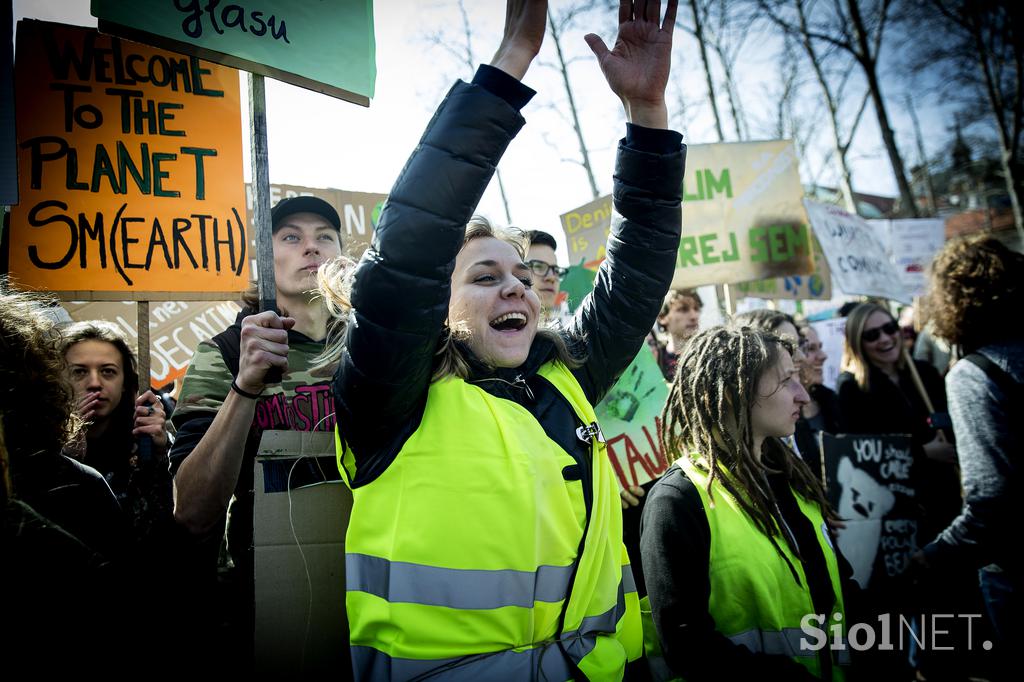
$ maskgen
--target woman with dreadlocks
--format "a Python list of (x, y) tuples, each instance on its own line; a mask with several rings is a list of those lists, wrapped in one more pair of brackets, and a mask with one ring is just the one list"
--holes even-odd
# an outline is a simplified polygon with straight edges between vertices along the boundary
[(805, 463), (780, 441), (793, 433), (802, 406), (809, 401), (793, 362), (794, 345), (787, 339), (750, 327), (716, 327), (694, 336), (684, 352), (662, 416), (661, 446), (673, 465), (651, 491), (643, 517), (641, 550), (654, 627), (664, 660), (651, 652), (655, 632), (645, 632), (654, 676), (684, 676), (687, 680), (718, 679), (843, 679), (844, 651), (801, 649), (801, 639), (814, 646), (819, 640), (802, 632), (803, 618), (813, 613), (811, 625), (831, 634), (831, 625), (845, 622), (839, 557), (833, 547), (828, 526), (836, 520), (820, 487)]

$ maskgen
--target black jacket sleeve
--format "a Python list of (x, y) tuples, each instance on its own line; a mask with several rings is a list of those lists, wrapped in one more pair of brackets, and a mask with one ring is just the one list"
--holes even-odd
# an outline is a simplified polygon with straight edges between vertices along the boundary
[(757, 653), (733, 642), (716, 630), (714, 621), (709, 612), (710, 586), (709, 566), (710, 546), (710, 530), (698, 491), (678, 467), (672, 467), (648, 494), (643, 514), (640, 543), (644, 574), (654, 622), (666, 662), (674, 672), (693, 682), (703, 680), (760, 679), (814, 680), (807, 669), (788, 658)]
[(569, 326), (569, 333), (585, 338), (588, 355), (586, 363), (574, 372), (591, 404), (599, 402), (636, 355), (653, 326), (672, 279), (676, 261), (681, 228), (681, 194), (686, 151), (679, 134), (673, 131), (649, 129), (629, 124), (626, 137), (619, 145), (613, 188), (614, 217), (607, 247), (607, 255), (597, 274), (594, 291), (585, 298)]
[(503, 153), (524, 122), (517, 108), (533, 92), (496, 69), (482, 69), (481, 84), (457, 83), (442, 102), (391, 191), (371, 245), (355, 269), (352, 296), (352, 310), (344, 352), (335, 375), (333, 389), (338, 427), (357, 460), (357, 485), (381, 473), (372, 471), (374, 455), (393, 450), (388, 443), (401, 443), (418, 427), (433, 367), (435, 353), (447, 318), (452, 270), (468, 223)]

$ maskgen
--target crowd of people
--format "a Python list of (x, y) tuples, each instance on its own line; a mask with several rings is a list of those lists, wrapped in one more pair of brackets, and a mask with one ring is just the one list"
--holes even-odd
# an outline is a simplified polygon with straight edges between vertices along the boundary
[[(681, 230), (680, 206), (686, 147), (669, 125), (665, 99), (677, 3), (622, 1), (615, 45), (587, 36), (610, 90), (623, 104), (627, 122), (615, 161), (613, 226), (593, 290), (569, 315), (563, 307), (555, 240), (549, 233), (497, 226), (473, 214), (497, 164), (525, 121), (520, 113), (535, 93), (521, 82), (545, 38), (546, 2), (509, 2), (503, 40), (491, 62), (449, 91), (389, 195), (369, 251), (356, 264), (344, 257), (339, 214), (315, 196), (284, 199), (271, 212), (277, 309), (259, 310), (255, 287), (241, 296), (245, 306), (232, 326), (197, 347), (174, 406), (141, 378), (132, 344), (116, 326), (99, 321), (60, 323), (57, 302), (4, 285), (0, 294), (0, 445), (3, 505), (4, 658), (44, 671), (69, 672), (100, 651), (112, 673), (148, 666), (173, 642), (177, 651), (165, 672), (200, 661), (221, 673), (250, 672), (254, 655), (253, 460), (267, 429), (336, 433), (338, 468), (354, 499), (344, 547), (351, 672), (357, 680), (468, 679), (780, 679), (964, 679), (975, 670), (929, 651), (864, 651), (844, 645), (856, 626), (894, 609), (901, 615), (978, 607), (996, 644), (979, 667), (993, 678), (1011, 674), (1023, 575), (1013, 544), (1024, 404), (1024, 336), (1010, 319), (1024, 304), (1024, 257), (989, 235), (950, 241), (935, 259), (923, 312), (929, 340), (951, 351), (944, 367), (912, 356), (890, 303), (866, 300), (846, 308), (843, 371), (833, 389), (825, 385), (823, 343), (813, 324), (776, 310), (754, 310), (701, 330), (702, 299), (694, 289), (670, 290)], [(839, 538), (849, 522), (829, 501), (823, 434), (907, 434), (917, 479), (917, 538), (893, 591), (875, 595), (841, 551)], [(657, 436), (669, 468), (657, 480), (620, 490), (594, 409), (638, 353), (652, 353), (669, 388)], [(841, 646), (808, 647), (807, 617), (820, 616)], [(64, 655), (49, 652), (60, 631)]]

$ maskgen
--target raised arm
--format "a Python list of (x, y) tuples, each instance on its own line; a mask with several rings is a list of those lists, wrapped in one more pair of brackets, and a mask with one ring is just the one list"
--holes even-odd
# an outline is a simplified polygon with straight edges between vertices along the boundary
[(490, 67), (481, 67), (472, 84), (456, 83), (438, 109), (390, 193), (371, 246), (356, 268), (352, 296), (353, 312), (345, 349), (333, 382), (338, 429), (355, 458), (354, 486), (378, 476), (417, 424), (416, 415), (423, 407), (432, 372), (435, 354), (445, 329), (455, 257), (462, 245), (466, 223), (470, 220), (501, 156), (524, 122), (518, 111), (534, 93), (519, 82), (539, 50), (543, 38), (547, 3), (539, 0), (509, 0), (504, 37)]
[(608, 242), (606, 259), (599, 269), (594, 292), (583, 301), (570, 330), (587, 337), (589, 360), (575, 373), (591, 401), (597, 403), (635, 356), (652, 328), (673, 275), (681, 227), (680, 200), (686, 149), (679, 134), (668, 130), (664, 93), (668, 78), (677, 2), (672, 0), (667, 4), (664, 20), (660, 22), (660, 2), (620, 2), (618, 36), (611, 51), (597, 35), (585, 36), (613, 93), (622, 101), (628, 122), (626, 138), (620, 142), (614, 178), (613, 199), (616, 215)]

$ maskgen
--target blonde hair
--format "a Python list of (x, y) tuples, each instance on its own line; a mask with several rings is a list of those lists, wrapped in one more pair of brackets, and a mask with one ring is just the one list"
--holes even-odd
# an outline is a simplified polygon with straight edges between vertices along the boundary
[[(866, 392), (870, 391), (870, 370), (871, 364), (864, 351), (862, 337), (868, 318), (876, 312), (884, 313), (891, 321), (896, 321), (889, 311), (880, 305), (870, 302), (866, 302), (857, 305), (848, 313), (845, 331), (845, 340), (842, 363), (843, 369), (851, 373), (862, 391)], [(897, 361), (897, 368), (902, 370), (905, 360), (905, 355), (902, 351)], [(899, 343), (903, 344), (900, 338)]]
[[(337, 259), (320, 267), (317, 278), (320, 292), (332, 317), (336, 318), (347, 317), (351, 310), (351, 294), (354, 269), (349, 259)], [(455, 376), (464, 379), (470, 375), (470, 369), (463, 343), (469, 338), (470, 332), (464, 324), (457, 321), (446, 324), (436, 353), (437, 359), (431, 382), (450, 376)], [(485, 238), (495, 238), (511, 245), (521, 260), (525, 258), (529, 242), (525, 232), (515, 227), (502, 228), (495, 226), (482, 216), (474, 216), (466, 226), (462, 248), (474, 239)], [(551, 342), (558, 360), (571, 368), (580, 366), (583, 360), (581, 351), (582, 339), (567, 338), (555, 329), (543, 328), (537, 330), (537, 337)], [(337, 362), (343, 352), (345, 343), (345, 325), (341, 325), (336, 331), (329, 333), (324, 352), (313, 361), (317, 367), (325, 367)]]

